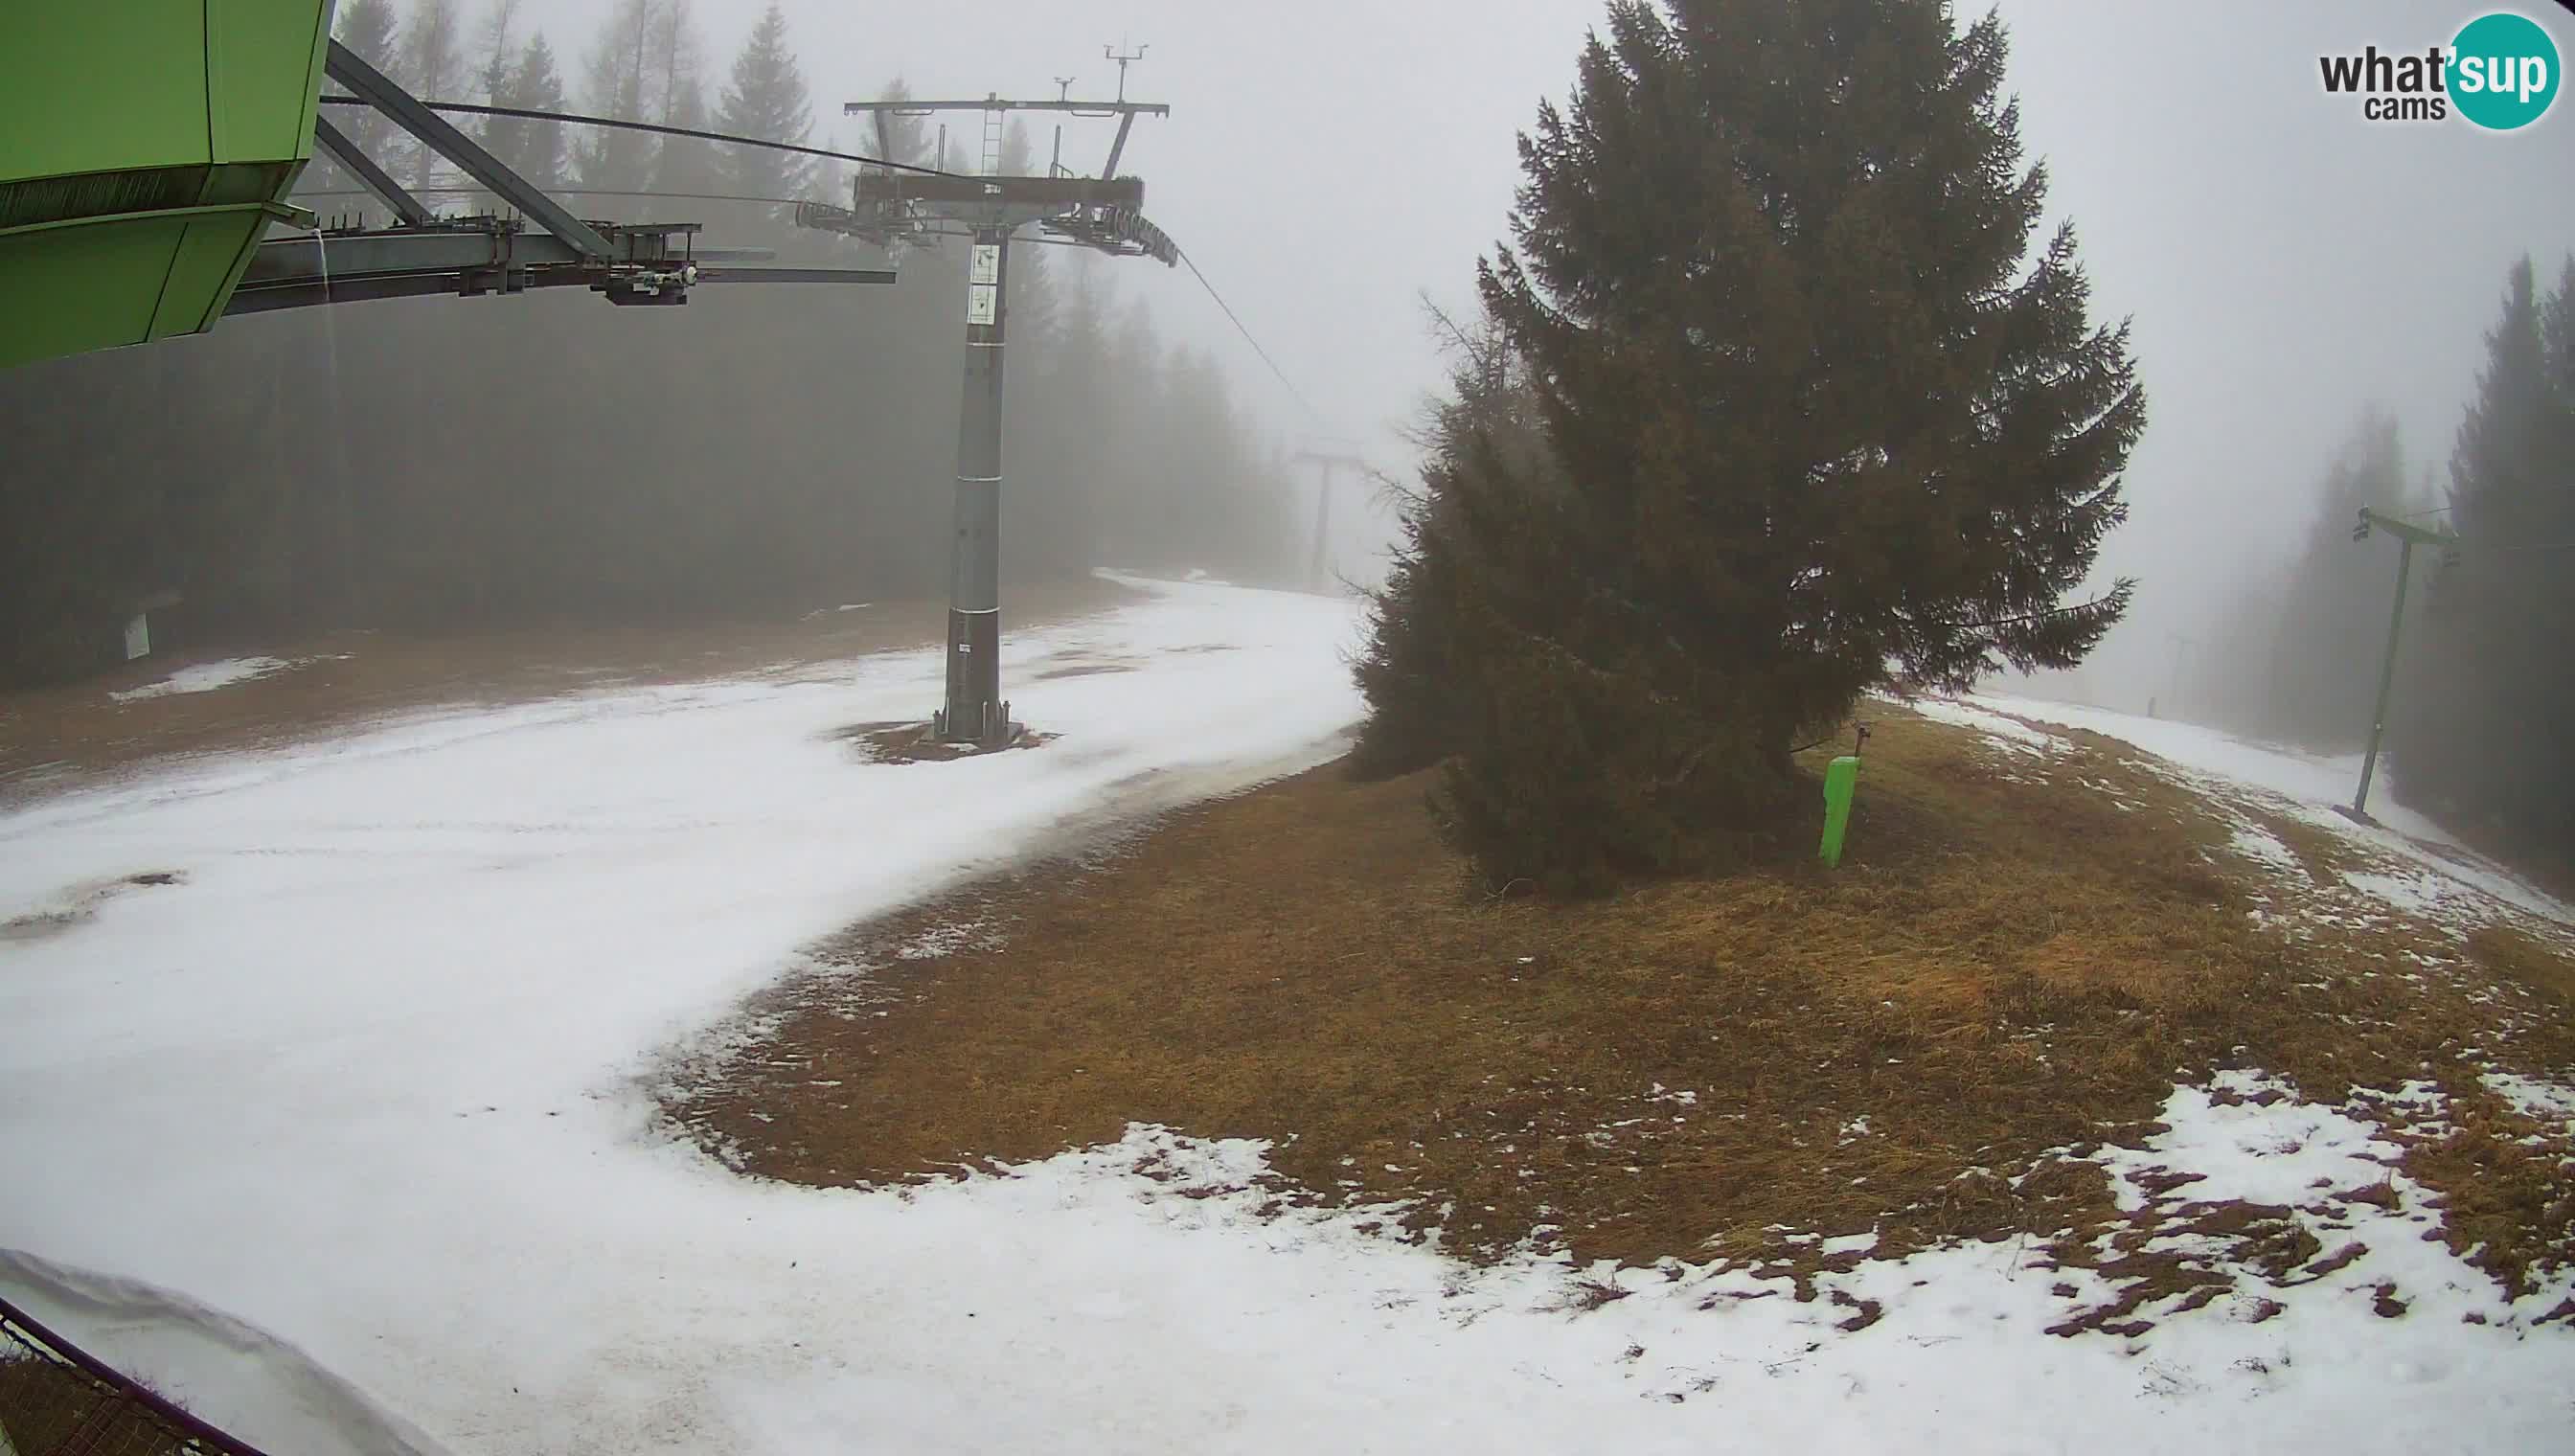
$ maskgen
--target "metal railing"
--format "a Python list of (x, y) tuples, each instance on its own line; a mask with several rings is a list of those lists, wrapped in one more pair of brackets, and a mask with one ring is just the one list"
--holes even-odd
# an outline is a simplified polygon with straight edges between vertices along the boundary
[(259, 1451), (217, 1429), (69, 1342), (6, 1300), (0, 1298), (0, 1450), (24, 1456), (263, 1456)]

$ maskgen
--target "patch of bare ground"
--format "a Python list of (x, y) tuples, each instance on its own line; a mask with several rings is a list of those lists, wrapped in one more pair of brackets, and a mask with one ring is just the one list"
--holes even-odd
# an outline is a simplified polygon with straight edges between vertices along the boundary
[(158, 870), (137, 872), (72, 887), (47, 906), (0, 921), (0, 942), (37, 940), (68, 931), (94, 918), (99, 905), (132, 890), (181, 883), (187, 877), (179, 871)]
[[(2280, 929), (2288, 898), (2278, 871), (2236, 857), (2229, 816), (2112, 740), (2078, 732), (2043, 764), (1995, 750), (1978, 733), (1879, 711), (1841, 870), (1798, 857), (1728, 876), (1655, 882), (1603, 901), (1569, 904), (1482, 896), (1430, 830), (1420, 777), (1368, 784), (1329, 768), (1173, 816), (1099, 864), (1038, 866), (856, 929), (818, 952), (830, 970), (781, 987), (744, 1024), (747, 1051), (687, 1068), (666, 1111), (748, 1173), (827, 1186), (898, 1183), (1115, 1140), (1135, 1121), (1211, 1137), (1265, 1137), (1295, 1202), (1402, 1205), (1395, 1227), (1473, 1259), (1544, 1247), (1633, 1264), (1722, 1257), (1806, 1278), (1865, 1256), (1823, 1252), (1822, 1236), (1875, 1233), (1874, 1258), (1957, 1240), (2022, 1240), (2041, 1264), (2092, 1270), (2116, 1294), (2073, 1312), (2066, 1330), (2124, 1333), (2246, 1278), (2282, 1286), (2331, 1270), (2334, 1254), (2285, 1209), (2193, 1197), (2180, 1182), (2124, 1213), (2093, 1153), (2105, 1141), (2139, 1146), (2175, 1085), (2247, 1066), (2391, 1127), (2407, 1172), (2449, 1200), (2446, 1236), (2509, 1284), (2575, 1259), (2565, 1191), (2568, 1144), (2479, 1090), (2479, 1070), (2575, 1067), (2575, 1031), (2556, 1000), (2504, 990), (2497, 955), (2517, 980), (2551, 984), (2571, 963), (2539, 938), (2464, 946), (2450, 930), (2402, 918)], [(2426, 1079), (2451, 1092), (2446, 1122), (2412, 1118), (2395, 1092)], [(2317, 1191), (2321, 1209), (2387, 1198), (2385, 1187)], [(2157, 1236), (2186, 1231), (2200, 1256), (2177, 1255)]]
[[(275, 746), (365, 726), (392, 715), (448, 706), (496, 706), (618, 686), (668, 684), (802, 670), (869, 654), (936, 643), (947, 619), (944, 605), (925, 601), (889, 601), (789, 618), (695, 625), (571, 626), (430, 634), (393, 632), (338, 633), (300, 641), (241, 643), (240, 652), (296, 661), (293, 669), (213, 691), (117, 702), (109, 695), (164, 679), (189, 660), (155, 657), (74, 686), (0, 692), (0, 804), (49, 792), (160, 758)], [(1136, 590), (1101, 578), (1082, 578), (1016, 589), (1009, 607), (1022, 625), (1066, 620), (1142, 600)]]
[(941, 762), (1004, 751), (1039, 747), (1061, 735), (1020, 728), (1009, 742), (992, 745), (942, 740), (935, 733), (933, 724), (915, 722), (909, 723), (855, 725), (838, 732), (868, 761), (898, 763)]

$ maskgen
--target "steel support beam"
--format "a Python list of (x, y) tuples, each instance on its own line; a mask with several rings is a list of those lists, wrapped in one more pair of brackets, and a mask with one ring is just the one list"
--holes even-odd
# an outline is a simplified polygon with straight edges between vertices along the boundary
[(1102, 172), (1102, 177), (1114, 179), (1117, 175), (1117, 168), (1131, 133), (1135, 115), (1135, 111), (1129, 111), (1121, 116), (1119, 127)]
[(776, 267), (701, 266), (699, 283), (828, 283), (895, 284), (899, 275), (893, 270)]
[(1061, 99), (1042, 101), (1005, 100), (995, 97), (974, 100), (884, 101), (845, 102), (844, 115), (921, 115), (945, 111), (984, 111), (991, 110), (1057, 112), (1099, 118), (1122, 114), (1167, 117), (1171, 110), (1170, 104)]
[[(593, 262), (558, 239), (539, 234), (450, 225), (424, 229), (278, 237), (263, 242), (244, 273), (245, 284), (318, 276), (351, 277), (397, 272), (454, 271), (507, 266), (517, 268), (580, 266)], [(749, 266), (775, 257), (774, 249), (715, 250), (690, 256), (656, 252), (649, 237), (618, 246), (643, 265), (697, 263), (704, 279), (740, 282), (894, 282), (897, 274), (889, 270)]]
[(1000, 496), (1004, 471), (1002, 433), (1010, 229), (987, 228), (977, 231), (970, 255), (967, 344), (958, 448), (945, 704), (934, 727), (942, 740), (1001, 746), (1016, 732), (999, 690), (1000, 605), (998, 601)]
[(262, 243), (244, 273), (243, 286), (313, 277), (353, 278), (402, 272), (455, 271), (491, 267), (580, 264), (583, 256), (558, 240), (540, 235), (501, 233), (473, 228), (437, 228), (426, 230), (274, 237)]
[[(611, 274), (559, 238), (503, 227), (432, 223), (429, 227), (322, 236), (285, 236), (265, 241), (255, 252), (226, 312), (239, 314), (330, 303), (583, 285), (603, 288)], [(697, 283), (895, 283), (898, 276), (891, 270), (772, 267), (697, 263)], [(667, 237), (650, 231), (632, 236), (620, 232), (612, 245), (635, 256), (648, 271), (656, 265), (683, 267), (691, 261), (669, 251)], [(762, 250), (744, 250), (756, 257), (771, 256)]]
[(933, 211), (1002, 205), (1033, 210), (1033, 216), (1087, 207), (1142, 209), (1145, 189), (1140, 179), (927, 176), (861, 172), (855, 181), (854, 198), (859, 205), (903, 202), (923, 205)]
[(370, 192), (387, 204), (402, 222), (417, 226), (435, 222), (434, 214), (325, 117), (317, 115), (315, 121), (315, 141), (337, 165), (348, 172)]
[(336, 39), (329, 42), (326, 74), (464, 171), (474, 181), (573, 248), (601, 262), (614, 261), (615, 251), (608, 241), (553, 200)]
[(2366, 541), (2374, 529), (2388, 532), (2400, 540), (2399, 572), (2368, 740), (2354, 800), (2346, 815), (2362, 822), (2373, 822), (2365, 810), (2380, 751), (2390, 703), (2410, 578), (2412, 550), (2418, 545), (2455, 551), (2459, 537), (2447, 527), (2427, 528), (2363, 507), (2352, 537), (2355, 542)]
[[(227, 317), (306, 307), (408, 298), (450, 296), (465, 292), (465, 274), (430, 271), (361, 277), (313, 276), (276, 280), (255, 286), (246, 284), (237, 289), (226, 310)], [(538, 270), (513, 280), (512, 290), (588, 285), (589, 280), (576, 271)]]

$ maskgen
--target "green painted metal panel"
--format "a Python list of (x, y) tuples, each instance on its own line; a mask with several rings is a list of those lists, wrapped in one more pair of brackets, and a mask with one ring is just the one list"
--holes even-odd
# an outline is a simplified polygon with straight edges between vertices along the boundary
[(1826, 812), (1818, 856), (1827, 867), (1837, 867), (1842, 854), (1844, 837), (1854, 795), (1860, 762), (1859, 757), (1846, 755), (1835, 758), (1828, 764), (1823, 786)]
[(83, 4), (32, 0), (7, 5), (8, 18), (0, 21), (0, 183), (25, 178), (112, 171), (206, 161), (206, 0), (144, 0)]
[(332, 0), (122, 0), (85, 6), (43, 2), (0, 5), (0, 365), (210, 329), (308, 157)]
[(317, 23), (317, 10), (328, 11), (315, 0), (205, 0), (208, 26), (207, 72), (211, 83), (208, 112), (210, 161), (268, 162), (309, 159), (323, 60), (327, 47), (327, 23)]
[(238, 262), (265, 230), (267, 218), (255, 212), (245, 214), (236, 212), (191, 218), (186, 224), (168, 272), (168, 281), (151, 331), (154, 339), (210, 329), (215, 319), (209, 311), (220, 306)]
[(129, 342), (148, 338), (163, 282), (185, 226), (184, 219), (150, 218), (86, 228), (79, 248), (58, 247), (42, 234), (0, 235), (0, 366), (99, 348), (101, 339)]

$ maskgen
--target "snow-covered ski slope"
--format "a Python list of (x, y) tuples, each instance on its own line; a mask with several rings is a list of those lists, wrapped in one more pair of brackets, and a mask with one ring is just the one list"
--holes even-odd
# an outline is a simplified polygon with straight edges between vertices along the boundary
[[(2564, 1382), (2575, 1352), (2412, 1226), (2421, 1198), (2407, 1184), (2372, 1255), (2258, 1322), (2222, 1301), (2139, 1342), (2046, 1336), (2062, 1274), (2028, 1270), (2013, 1245), (1970, 1245), (1826, 1277), (1885, 1316), (1843, 1335), (1844, 1307), (1781, 1297), (1741, 1270), (1626, 1271), (1631, 1297), (1576, 1314), (1560, 1263), (1474, 1269), (1357, 1229), (1362, 1213), (1255, 1217), (1259, 1194), (1180, 1195), (1248, 1181), (1263, 1149), (1136, 1128), (1123, 1143), (910, 1193), (822, 1191), (745, 1181), (655, 1129), (651, 1087), (662, 1065), (821, 936), (1116, 806), (1221, 791), (1319, 760), (1359, 712), (1345, 672), (1357, 618), (1345, 604), (1198, 584), (1156, 587), (1153, 602), (1020, 640), (1007, 667), (1021, 716), (1064, 736), (1041, 749), (941, 765), (862, 764), (836, 730), (921, 714), (936, 694), (935, 655), (417, 720), (288, 751), (223, 758), (40, 802), (0, 818), (0, 1180), (2, 1293), (279, 1455), (333, 1449), (467, 1453), (1471, 1450), (2544, 1450), (2575, 1442)], [(2158, 1162), (2207, 1172), (2206, 1195), (2381, 1176), (2367, 1124), (2291, 1100), (2251, 1106), (2177, 1088)], [(2372, 1316), (2366, 1286), (2393, 1276), (2418, 1299), (2406, 1320)], [(1180, 1185), (1144, 1175), (1148, 1158), (1188, 1170)], [(2144, 1155), (2110, 1150), (2112, 1177), (2126, 1180)]]
[(1916, 706), (1923, 711), (2030, 742), (2033, 723), (2087, 729), (2141, 747), (2162, 760), (2167, 775), (2221, 797), (2248, 800), (2332, 831), (2402, 872), (2355, 875), (2356, 885), (2408, 911), (2455, 923), (2489, 920), (2500, 906), (2575, 930), (2575, 909), (2462, 844), (2431, 820), (2399, 803), (2383, 761), (2368, 805), (2374, 825), (2362, 825), (2337, 810), (2353, 798), (2363, 761), (2360, 754), (2317, 755), (2278, 745), (2250, 742), (2211, 728), (2023, 697), (1979, 694), (1970, 705), (1931, 703)]

